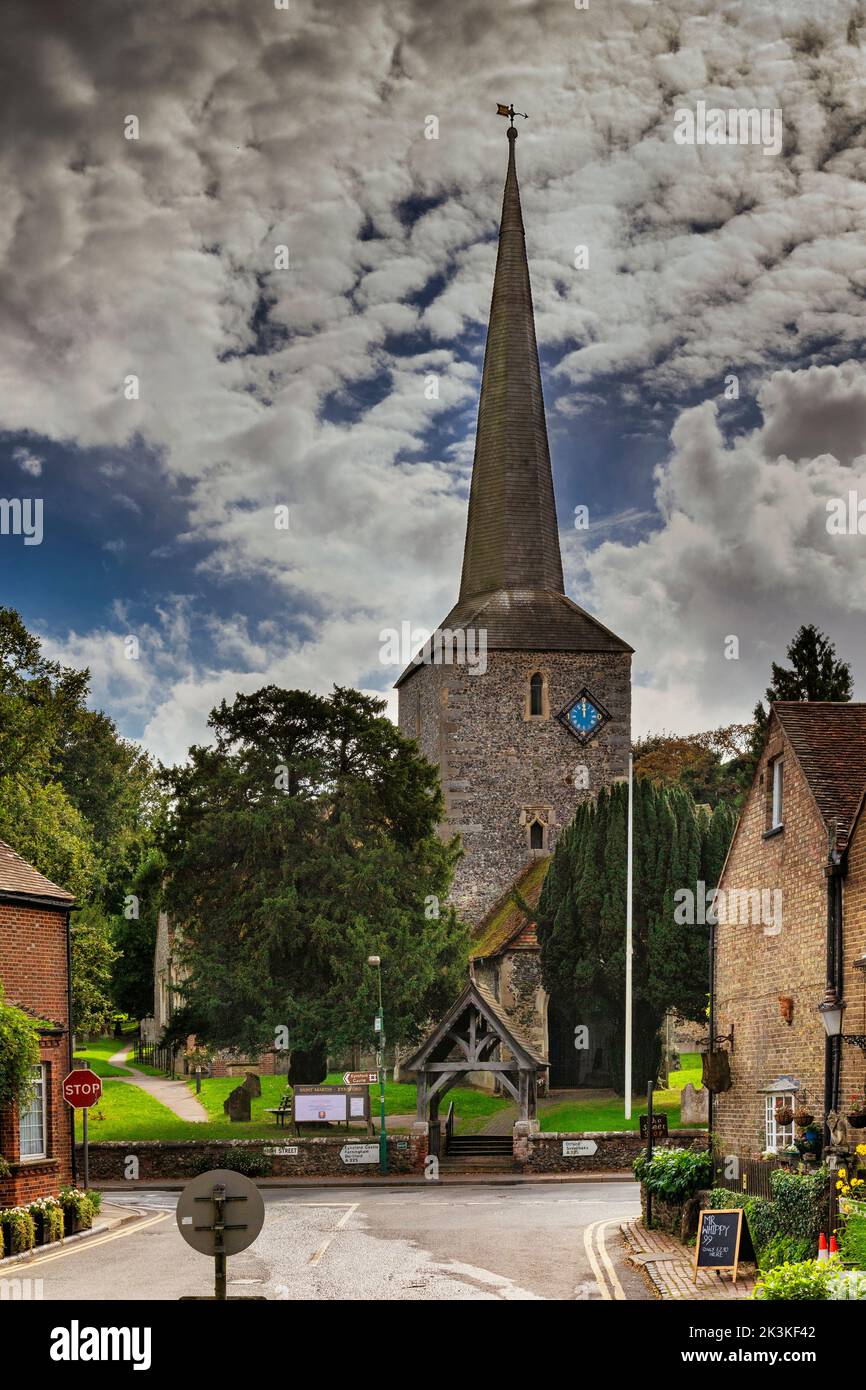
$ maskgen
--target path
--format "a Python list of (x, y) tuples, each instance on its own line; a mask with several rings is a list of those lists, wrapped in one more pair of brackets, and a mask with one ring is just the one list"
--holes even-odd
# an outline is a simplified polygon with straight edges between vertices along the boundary
[(736, 1284), (732, 1282), (731, 1271), (719, 1272), (709, 1269), (699, 1269), (694, 1279), (694, 1253), (667, 1233), (654, 1229), (648, 1231), (637, 1218), (623, 1224), (622, 1233), (630, 1262), (635, 1266), (643, 1268), (657, 1297), (666, 1301), (726, 1301), (747, 1299), (754, 1288), (756, 1280), (754, 1265), (745, 1264), (740, 1267)]
[[(580, 1090), (554, 1090), (537, 1100), (537, 1110), (539, 1114), (552, 1109), (568, 1101), (579, 1099), (584, 1100), (593, 1100), (597, 1098), (608, 1098), (611, 1093), (605, 1090), (584, 1089)], [(516, 1105), (511, 1104), (496, 1113), (484, 1124), (481, 1133), (488, 1135), (507, 1135), (512, 1133), (517, 1117)]]
[(148, 1076), (127, 1061), (134, 1044), (128, 1043), (109, 1058), (110, 1065), (127, 1068), (131, 1075), (119, 1076), (113, 1079), (137, 1086), (161, 1103), (180, 1119), (193, 1123), (205, 1123), (210, 1117), (202, 1104), (190, 1091), (184, 1081), (162, 1077)]

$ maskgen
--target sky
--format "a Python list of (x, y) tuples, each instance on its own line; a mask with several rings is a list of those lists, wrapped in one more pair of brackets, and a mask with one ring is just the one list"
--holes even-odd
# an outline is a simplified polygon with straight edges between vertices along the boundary
[[(381, 632), (404, 624), (431, 631), (456, 600), (507, 144), (497, 102), (523, 110), (517, 152), (568, 594), (635, 647), (633, 730), (691, 732), (746, 719), (799, 624), (814, 621), (853, 665), (856, 698), (866, 698), (862, 637), (866, 595), (866, 536), (828, 531), (828, 501), (866, 493), (866, 11), (855, 3), (660, 3), (587, 0), (329, 0), (5, 1), (0, 14), (0, 165), (0, 498), (42, 503), (42, 543), (0, 533), (0, 601), (17, 609), (51, 655), (91, 670), (92, 702), (163, 761), (183, 759), (217, 701), (271, 682), (325, 692), (337, 682), (388, 697), (401, 665), (383, 665)], [(755, 143), (679, 144), (676, 113), (699, 105), (776, 112), (783, 137), (777, 155)], [(576, 506), (588, 507), (589, 526), (574, 528)]]

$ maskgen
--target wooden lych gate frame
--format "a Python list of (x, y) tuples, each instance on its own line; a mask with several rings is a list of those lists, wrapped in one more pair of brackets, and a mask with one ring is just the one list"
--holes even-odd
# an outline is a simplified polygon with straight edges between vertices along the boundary
[[(517, 1103), (517, 1121), (534, 1121), (536, 1117), (538, 1072), (546, 1070), (547, 1064), (517, 1027), (506, 1017), (491, 992), (475, 981), (471, 981), (416, 1052), (401, 1065), (417, 1075), (417, 1116), (419, 1123), (429, 1119), (431, 1136), (438, 1128), (439, 1105), (446, 1092), (471, 1072), (493, 1072)], [(503, 1048), (511, 1056), (502, 1061)]]

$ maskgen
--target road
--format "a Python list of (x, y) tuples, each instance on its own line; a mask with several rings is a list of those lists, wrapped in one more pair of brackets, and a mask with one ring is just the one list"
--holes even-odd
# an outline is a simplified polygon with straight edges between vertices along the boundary
[[(403, 1188), (312, 1188), (265, 1191), (265, 1227), (252, 1247), (229, 1260), (229, 1294), (263, 1295), (270, 1300), (604, 1300), (649, 1298), (641, 1275), (622, 1262), (618, 1223), (640, 1211), (635, 1184), (600, 1182), (588, 1184), (481, 1184)], [(121, 1200), (146, 1214), (141, 1221), (47, 1253), (15, 1269), (16, 1275), (41, 1281), (44, 1300), (165, 1300), (212, 1292), (212, 1264), (186, 1246), (175, 1225), (176, 1193), (137, 1191)]]

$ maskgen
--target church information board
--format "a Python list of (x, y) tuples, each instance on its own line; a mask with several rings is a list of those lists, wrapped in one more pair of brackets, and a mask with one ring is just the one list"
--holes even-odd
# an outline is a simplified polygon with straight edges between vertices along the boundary
[(370, 1104), (370, 1095), (367, 1087), (343, 1086), (298, 1086), (293, 1087), (293, 1119), (295, 1124), (325, 1124), (332, 1123), (347, 1124), (356, 1120), (364, 1121), (371, 1129)]
[(743, 1227), (744, 1213), (742, 1207), (732, 1209), (708, 1210), (701, 1211), (696, 1240), (693, 1279), (695, 1283), (698, 1269), (732, 1270), (732, 1282), (736, 1281)]

